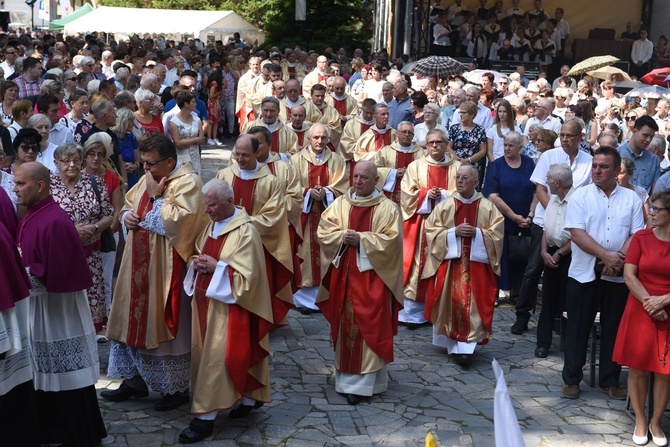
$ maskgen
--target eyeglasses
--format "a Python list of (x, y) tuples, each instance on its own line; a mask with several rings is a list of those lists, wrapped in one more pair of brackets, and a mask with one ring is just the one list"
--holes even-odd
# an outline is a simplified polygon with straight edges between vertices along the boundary
[(650, 206), (650, 212), (655, 214), (656, 213), (663, 211), (667, 211), (668, 209), (669, 208), (661, 207)]
[(40, 148), (39, 144), (30, 145), (24, 144), (22, 144), (18, 147), (22, 150), (27, 153), (32, 152), (36, 153), (40, 152)]
[(151, 161), (141, 160), (140, 162), (141, 164), (149, 167), (150, 168), (155, 166), (163, 161), (167, 160), (170, 157), (168, 157), (155, 161)]
[(76, 82), (77, 81), (77, 77), (73, 77), (71, 78), (67, 78), (66, 80), (72, 81)]
[(87, 157), (94, 159), (96, 158), (101, 159), (105, 158), (105, 154), (101, 152), (89, 152), (87, 155)]
[(625, 117), (625, 120), (628, 121), (633, 121), (637, 119), (637, 117), (635, 116), (629, 116)]
[(426, 143), (427, 145), (432, 146), (440, 145), (446, 143), (446, 141), (444, 140), (434, 140), (436, 141), (431, 141)]
[(575, 138), (581, 135), (582, 134), (570, 134), (562, 133), (558, 135), (560, 136), (558, 137), (563, 138), (568, 138), (570, 139)]
[(76, 158), (71, 160), (65, 159), (63, 159), (59, 160), (60, 163), (66, 166), (68, 166), (72, 164), (76, 166), (77, 166), (81, 165), (82, 161), (81, 159)]

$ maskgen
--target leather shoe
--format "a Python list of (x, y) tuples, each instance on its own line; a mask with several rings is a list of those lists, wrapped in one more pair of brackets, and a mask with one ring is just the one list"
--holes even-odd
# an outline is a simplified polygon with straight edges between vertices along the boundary
[(165, 394), (162, 399), (154, 404), (154, 410), (159, 411), (169, 411), (177, 408), (182, 405), (186, 404), (190, 402), (190, 398), (188, 393), (176, 393), (174, 394)]
[(528, 330), (528, 322), (526, 321), (520, 320), (516, 320), (514, 324), (512, 325), (511, 330), (510, 330), (512, 334), (519, 335)]
[(131, 398), (143, 398), (149, 396), (148, 390), (139, 390), (126, 385), (125, 381), (121, 383), (118, 389), (114, 390), (109, 390), (101, 392), (100, 396), (108, 401), (117, 402), (125, 401)]
[(565, 384), (563, 387), (562, 391), (563, 397), (571, 399), (575, 399), (579, 398), (580, 394), (580, 392), (579, 385), (570, 385)]
[(535, 357), (542, 358), (546, 358), (548, 355), (548, 349), (543, 347), (537, 347), (534, 353)]
[(627, 397), (627, 393), (623, 388), (616, 386), (611, 386), (609, 387), (600, 387), (600, 391), (609, 395), (609, 397), (615, 400), (625, 400)]
[(320, 312), (319, 310), (306, 307), (296, 307), (296, 311), (297, 309), (301, 314), (306, 315), (310, 315), (314, 313), (318, 313)]
[(652, 438), (652, 442), (656, 445), (660, 447), (664, 447), (668, 445), (668, 441), (667, 438), (663, 432), (661, 432), (662, 436), (663, 437), (656, 437), (653, 433), (651, 429), (651, 424), (649, 427), (649, 434), (650, 432)]
[(452, 357), (455, 362), (460, 365), (464, 367), (469, 367), (471, 363), (471, 355), (465, 354), (452, 354)]
[(253, 405), (246, 405), (240, 404), (235, 409), (231, 410), (228, 417), (234, 419), (243, 417), (249, 414), (252, 410), (260, 408), (265, 404), (262, 402), (258, 401)]
[(179, 438), (180, 443), (187, 444), (199, 442), (211, 435), (213, 431), (214, 421), (205, 420), (194, 418), (190, 423), (190, 425), (180, 433)]
[(362, 400), (362, 396), (361, 396), (354, 394), (347, 394), (346, 397), (347, 402), (351, 405), (355, 405), (359, 404)]

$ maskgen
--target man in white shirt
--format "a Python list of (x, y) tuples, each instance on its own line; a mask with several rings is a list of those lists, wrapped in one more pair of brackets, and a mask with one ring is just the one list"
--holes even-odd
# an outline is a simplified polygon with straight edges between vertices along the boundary
[(552, 116), (553, 106), (551, 102), (545, 98), (541, 98), (537, 103), (535, 107), (535, 116), (527, 121), (523, 134), (524, 138), (524, 144), (528, 143), (528, 131), (533, 124), (538, 124), (545, 129), (553, 131), (560, 135), (561, 130), (561, 121), (556, 117)]
[(653, 43), (648, 38), (648, 31), (645, 29), (641, 29), (639, 33), (640, 38), (633, 43), (631, 53), (631, 60), (633, 64), (631, 67), (631, 73), (639, 78), (650, 71), (650, 61), (653, 55)]
[(0, 64), (0, 68), (4, 71), (5, 79), (6, 79), (15, 73), (15, 62), (18, 57), (18, 51), (16, 47), (10, 44), (5, 47), (4, 52), (5, 60)]
[[(490, 110), (485, 106), (479, 102), (479, 99), (481, 94), (481, 90), (475, 87), (471, 87), (466, 90), (465, 100), (474, 102), (477, 106), (478, 109), (477, 114), (473, 121), (476, 124), (480, 125), (485, 130), (489, 128), (493, 123), (493, 117)], [(460, 111), (456, 109), (451, 120), (450, 126), (461, 122)]]
[(539, 280), (544, 266), (541, 256), (541, 241), (544, 224), (544, 212), (550, 198), (548, 186), (546, 182), (547, 173), (552, 164), (564, 163), (569, 165), (573, 174), (573, 187), (578, 188), (591, 182), (591, 171), (592, 157), (579, 149), (579, 143), (583, 131), (582, 124), (576, 120), (569, 120), (561, 127), (560, 138), (562, 147), (546, 151), (538, 161), (530, 180), (536, 184), (536, 194), (539, 201), (533, 213), (529, 215), (533, 220), (531, 227), (531, 249), (516, 304), (516, 320), (511, 329), (512, 334), (520, 335), (528, 329), (528, 322), (530, 318), (530, 312), (535, 305)]
[(595, 152), (591, 169), (593, 183), (575, 191), (568, 205), (565, 227), (571, 229), (572, 245), (572, 259), (569, 269), (566, 302), (568, 317), (565, 339), (564, 365), (562, 375), (564, 383), (563, 397), (575, 399), (580, 395), (579, 384), (583, 377), (582, 367), (585, 363), (588, 340), (596, 313), (600, 310), (601, 336), (599, 370), (599, 388), (613, 399), (624, 400), (627, 394), (619, 385), (621, 366), (612, 361), (612, 354), (620, 320), (626, 304), (628, 289), (622, 276), (624, 260), (632, 235), (644, 227), (641, 201), (634, 191), (618, 186), (617, 177), (620, 171), (621, 158), (616, 148), (602, 147)]

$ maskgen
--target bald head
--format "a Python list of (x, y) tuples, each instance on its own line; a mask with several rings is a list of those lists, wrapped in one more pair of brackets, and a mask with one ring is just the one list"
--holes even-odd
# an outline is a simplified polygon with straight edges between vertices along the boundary
[(366, 197), (372, 195), (375, 189), (375, 187), (379, 179), (377, 172), (377, 168), (372, 161), (366, 160), (357, 163), (354, 168), (352, 186), (357, 196), (362, 197)]
[(16, 168), (14, 176), (14, 192), (16, 193), (19, 205), (28, 207), (36, 204), (47, 198), (50, 194), (50, 176), (49, 171), (45, 166), (40, 163), (34, 162), (25, 162)]
[(35, 182), (42, 181), (48, 184), (50, 183), (50, 173), (49, 169), (42, 164), (37, 162), (28, 162), (20, 165), (16, 170), (17, 173), (21, 172), (25, 172), (28, 177)]
[(345, 95), (346, 91), (347, 82), (346, 81), (343, 77), (336, 77), (333, 82), (333, 93), (338, 97), (342, 97)]
[(301, 129), (304, 122), (306, 118), (306, 111), (304, 107), (300, 105), (296, 105), (291, 108), (290, 115), (291, 113), (290, 119), (292, 124), (295, 129)]

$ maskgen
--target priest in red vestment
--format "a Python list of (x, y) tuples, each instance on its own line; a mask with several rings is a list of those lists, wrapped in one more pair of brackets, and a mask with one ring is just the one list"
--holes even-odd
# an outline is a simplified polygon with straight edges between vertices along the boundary
[(353, 176), (353, 169), (355, 165), (354, 156), (356, 149), (356, 144), (359, 138), (375, 123), (373, 110), (376, 103), (374, 99), (367, 98), (362, 102), (360, 114), (348, 120), (344, 126), (337, 151), (344, 159), (347, 163), (350, 180)]
[(238, 118), (240, 131), (246, 123), (253, 120), (255, 118), (253, 110), (252, 98), (254, 93), (253, 88), (255, 82), (260, 75), (260, 59), (256, 57), (251, 57), (248, 62), (249, 68), (239, 79), (236, 91), (237, 91), (235, 114)]
[(290, 111), (290, 120), (286, 125), (296, 136), (297, 139), (296, 144), (296, 152), (300, 152), (304, 148), (309, 145), (309, 139), (307, 135), (312, 123), (306, 120), (306, 113), (305, 108), (301, 105), (294, 105)]
[(265, 267), (271, 293), (274, 323), (278, 325), (284, 325), (283, 320), (293, 304), (292, 291), (293, 262), (287, 215), (281, 185), (266, 165), (259, 163), (255, 157), (259, 147), (259, 141), (253, 135), (242, 135), (237, 139), (235, 147), (238, 162), (219, 171), (215, 177), (229, 183), (233, 189), (237, 206), (243, 207), (247, 211), (261, 238), (265, 251)]
[(464, 366), (469, 365), (476, 346), (488, 343), (491, 332), (495, 300), (497, 296), (497, 278), (500, 274), (500, 259), (502, 251), (504, 228), (504, 217), (493, 204), (475, 190), (478, 183), (478, 170), (470, 164), (463, 164), (458, 170), (456, 180), (456, 192), (437, 205), (426, 224), (426, 237), (428, 241), (428, 255), (421, 278), (431, 281), (425, 305), (424, 315), (434, 326), (433, 344), (447, 348), (448, 352), (456, 362)]
[(325, 99), (325, 103), (336, 109), (340, 115), (342, 128), (351, 119), (353, 119), (358, 113), (358, 101), (353, 96), (346, 94), (347, 82), (343, 77), (334, 77), (331, 94), (327, 95)]
[(242, 417), (271, 401), (269, 365), (269, 331), (272, 326), (272, 307), (266, 273), (257, 267), (266, 262), (260, 235), (244, 207), (235, 207), (235, 195), (230, 185), (223, 180), (213, 179), (202, 188), (205, 210), (212, 220), (196, 240), (197, 254), (192, 257), (184, 283), (185, 292), (193, 296), (192, 340), (193, 352), (192, 366), (193, 388), (192, 412), (195, 416), (179, 436), (180, 443), (197, 443), (212, 434), (214, 421), (219, 411), (231, 407), (239, 400), (239, 405), (228, 414), (232, 418)]
[(328, 128), (331, 150), (335, 150), (339, 144), (340, 139), (342, 132), (342, 128), (340, 114), (336, 109), (325, 102), (326, 92), (326, 87), (320, 84), (316, 84), (312, 88), (311, 102), (313, 107), (311, 113), (307, 116), (307, 120), (315, 124), (319, 123), (324, 125)]
[(303, 236), (303, 241), (300, 252), (300, 256), (303, 260), (301, 267), (302, 282), (301, 287), (294, 295), (294, 301), (298, 310), (303, 313), (308, 314), (318, 310), (315, 301), (322, 276), (320, 259), (321, 251), (316, 235), (322, 212), (339, 196), (346, 192), (349, 182), (344, 161), (339, 155), (327, 149), (328, 135), (328, 130), (323, 124), (315, 124), (310, 131), (310, 146), (291, 157), (290, 162), (300, 183), (304, 199), (301, 220)]
[(265, 97), (262, 101), (260, 107), (261, 118), (246, 123), (241, 132), (246, 134), (250, 128), (256, 126), (263, 126), (269, 129), (272, 134), (271, 148), (273, 152), (280, 153), (284, 153), (289, 156), (297, 152), (297, 139), (295, 134), (284, 124), (278, 118), (280, 107), (280, 101), (274, 97)]
[(373, 160), (376, 152), (380, 150), (382, 147), (390, 145), (396, 139), (396, 130), (389, 125), (389, 109), (387, 105), (379, 103), (373, 107), (373, 118), (375, 122), (368, 130), (361, 135), (357, 141), (354, 156), (354, 161), (367, 160)]
[(346, 395), (348, 403), (355, 405), (363, 398), (387, 391), (387, 364), (393, 361), (393, 338), (397, 331), (397, 313), (402, 304), (403, 295), (402, 278), (402, 248), (401, 215), (398, 207), (375, 188), (378, 179), (377, 170), (372, 162), (365, 161), (356, 165), (354, 172), (354, 186), (346, 194), (341, 196), (323, 213), (317, 234), (322, 250), (321, 262), (324, 275), (317, 299), (317, 304), (330, 324), (335, 353), (336, 391)]
[(411, 329), (415, 329), (427, 321), (423, 316), (424, 305), (428, 283), (426, 280), (420, 280), (420, 275), (426, 261), (426, 242), (424, 225), (426, 220), (438, 203), (446, 199), (449, 193), (455, 189), (456, 172), (460, 164), (446, 151), (447, 147), (443, 132), (435, 128), (427, 134), (428, 155), (409, 164), (401, 182), (401, 205), (403, 216), (403, 274), (405, 290), (404, 308), (399, 314), (399, 321), (405, 324)]
[(306, 116), (311, 116), (314, 108), (313, 103), (301, 95), (301, 87), (298, 81), (294, 79), (292, 79), (285, 82), (285, 97), (280, 102), (279, 120), (288, 124), (292, 120), (291, 113), (292, 108), (297, 105), (303, 106), (305, 109)]

